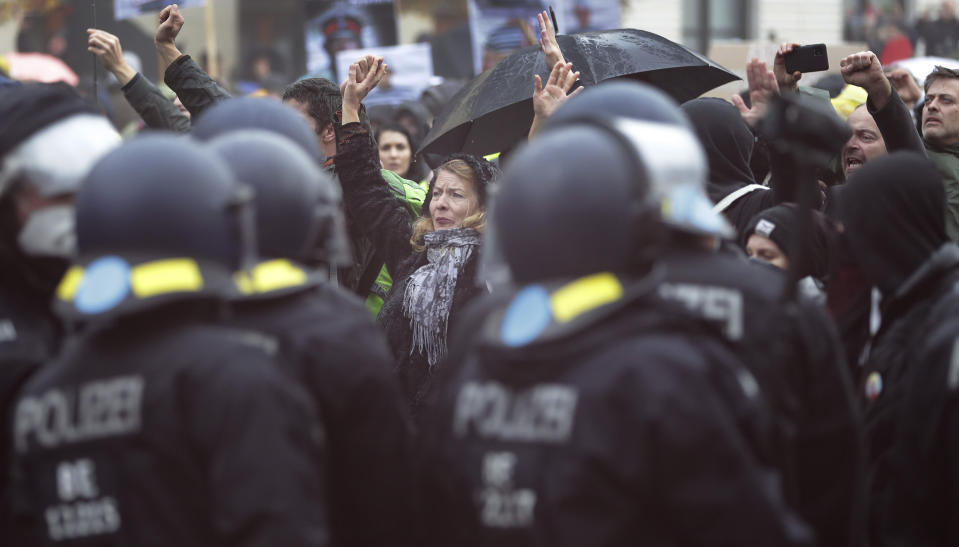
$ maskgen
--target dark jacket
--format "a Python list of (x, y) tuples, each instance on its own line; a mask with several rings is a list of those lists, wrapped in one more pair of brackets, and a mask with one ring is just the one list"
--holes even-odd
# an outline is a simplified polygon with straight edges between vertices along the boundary
[(905, 380), (911, 369), (919, 365), (914, 352), (923, 350), (925, 337), (936, 327), (932, 313), (945, 293), (940, 279), (959, 259), (959, 249), (948, 243), (944, 220), (945, 192), (935, 167), (925, 158), (913, 152), (895, 152), (866, 163), (846, 183), (839, 205), (840, 216), (857, 262), (870, 283), (882, 292), (882, 324), (868, 345), (860, 390), (864, 408), (864, 431), (867, 443), (871, 530), (874, 538), (880, 522), (879, 504), (887, 492), (898, 425), (897, 417), (906, 388)]
[(267, 352), (276, 342), (258, 334), (210, 326), (196, 322), (212, 314), (204, 307), (182, 304), (123, 319), (116, 326), (94, 330), (66, 342), (62, 356), (35, 374), (17, 401), (15, 426), (14, 511), (18, 530), (30, 538), (29, 545), (58, 545), (73, 538), (97, 545), (241, 545), (328, 545), (322, 474), (322, 429), (307, 396), (275, 370), (277, 365)]
[(169, 65), (164, 75), (164, 81), (177, 95), (186, 109), (190, 112), (192, 119), (197, 119), (208, 108), (223, 100), (229, 99), (231, 95), (206, 73), (200, 66), (195, 63), (189, 55), (183, 55)]
[(162, 94), (158, 88), (146, 77), (138, 72), (122, 89), (126, 99), (143, 120), (147, 127), (154, 129), (167, 130), (179, 133), (188, 133), (191, 128), (190, 118), (179, 110), (172, 101)]
[[(911, 484), (901, 484), (897, 490), (890, 483), (897, 465), (897, 451), (918, 452), (923, 456), (936, 433), (937, 416), (928, 416), (930, 423), (920, 422), (921, 417), (905, 422), (900, 418), (905, 400), (912, 399), (921, 406), (933, 402), (915, 400), (933, 393), (941, 399), (945, 385), (932, 385), (910, 377), (920, 378), (934, 376), (949, 363), (948, 358), (931, 359), (941, 348), (942, 341), (936, 341), (946, 333), (959, 334), (952, 320), (959, 311), (956, 289), (959, 278), (959, 249), (950, 243), (934, 255), (892, 296), (884, 300), (882, 326), (873, 339), (865, 367), (861, 395), (865, 407), (864, 422), (870, 458), (869, 475), (871, 532), (874, 539), (883, 537), (882, 528), (899, 526), (885, 521), (901, 517), (891, 507), (903, 507), (895, 498), (905, 495), (902, 490), (912, 488)], [(911, 469), (907, 473), (922, 479), (922, 484), (928, 488), (930, 482), (943, 482), (937, 489), (949, 483), (950, 469), (941, 467), (932, 469)], [(934, 522), (937, 531), (928, 531), (932, 535), (943, 532), (946, 522), (935, 522), (936, 507), (933, 512), (922, 517)], [(911, 447), (902, 445), (897, 439), (912, 439), (905, 442), (918, 442), (919, 446)]]
[(679, 302), (716, 327), (715, 333), (725, 339), (755, 377), (775, 413), (778, 444), (774, 463), (784, 474), (784, 486), (789, 500), (817, 533), (817, 543), (824, 546), (848, 546), (857, 521), (852, 509), (861, 491), (862, 450), (858, 414), (855, 409), (852, 386), (839, 340), (831, 320), (824, 311), (810, 304), (782, 302), (786, 279), (781, 270), (726, 254), (677, 249), (665, 257), (666, 279), (660, 290), (661, 297)]
[(756, 461), (738, 427), (742, 412), (756, 396), (755, 384), (733, 356), (712, 337), (696, 335), (696, 319), (643, 294), (596, 306), (570, 320), (553, 321), (530, 342), (516, 341), (516, 332), (525, 340), (529, 323), (509, 320), (515, 306), (536, 305), (533, 298), (522, 298), (494, 307), (475, 331), (478, 342), (444, 377), (424, 431), (420, 459), (429, 545), (565, 546), (664, 545), (805, 545), (812, 537), (784, 505), (776, 478)]
[[(881, 395), (899, 399), (896, 414), (895, 441), (889, 456), (887, 487), (876, 502), (878, 545), (919, 547), (956, 545), (959, 541), (959, 498), (956, 493), (959, 488), (959, 356), (956, 343), (959, 338), (959, 249), (950, 243), (935, 255), (919, 270), (897, 300), (908, 307), (911, 300), (913, 306), (893, 329), (909, 329), (907, 354), (897, 367), (888, 369), (887, 373), (901, 378), (894, 392)], [(915, 326), (904, 323), (911, 320), (917, 322)]]
[[(432, 368), (423, 352), (412, 351), (412, 330), (409, 318), (404, 315), (403, 299), (410, 276), (428, 262), (427, 253), (413, 251), (410, 241), (412, 232), (408, 214), (402, 204), (396, 200), (380, 173), (377, 151), (371, 147), (366, 128), (358, 123), (350, 123), (341, 128), (337, 167), (344, 193), (344, 203), (364, 234), (370, 238), (385, 263), (394, 283), (377, 320), (385, 328), (389, 345), (393, 353), (403, 390), (415, 413), (425, 399), (431, 384)], [(473, 253), (458, 276), (449, 316), (447, 333), (453, 331), (459, 314), (468, 301), (484, 292), (477, 284), (478, 253)]]
[[(58, 319), (50, 312), (49, 295), (34, 288), (19, 273), (17, 266), (4, 257), (0, 259), (0, 424), (5, 432), (11, 431), (14, 401), (28, 378), (58, 351), (63, 329)], [(0, 509), (0, 537), (10, 537), (9, 463), (12, 448), (10, 435), (0, 436)]]
[(404, 400), (392, 371), (392, 360), (384, 339), (361, 302), (352, 295), (325, 283), (312, 288), (278, 296), (261, 295), (255, 300), (235, 303), (229, 325), (263, 332), (278, 339), (282, 367), (309, 392), (321, 412), (327, 434), (328, 499), (335, 501), (330, 504), (331, 541), (335, 545), (356, 546), (404, 545), (411, 521), (408, 499), (413, 489), (407, 456), (412, 442), (412, 427)]

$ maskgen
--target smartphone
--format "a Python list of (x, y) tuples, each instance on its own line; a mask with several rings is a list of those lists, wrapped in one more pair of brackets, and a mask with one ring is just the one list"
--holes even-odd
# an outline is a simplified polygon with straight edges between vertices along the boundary
[(786, 73), (792, 74), (797, 71), (803, 73), (824, 71), (829, 69), (827, 49), (825, 44), (812, 44), (798, 47), (794, 49), (784, 57)]

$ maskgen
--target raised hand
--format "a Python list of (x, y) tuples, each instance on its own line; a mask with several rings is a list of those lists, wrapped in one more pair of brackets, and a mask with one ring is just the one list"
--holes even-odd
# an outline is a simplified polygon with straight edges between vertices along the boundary
[(751, 106), (747, 107), (739, 95), (732, 95), (731, 100), (740, 112), (744, 120), (754, 130), (767, 111), (768, 105), (773, 96), (779, 95), (780, 91), (776, 76), (773, 71), (769, 71), (766, 63), (754, 58), (747, 64), (746, 70)]
[(387, 67), (382, 57), (367, 56), (350, 65), (348, 76), (341, 85), (342, 101), (342, 123), (345, 124), (359, 121), (359, 109), (363, 100), (380, 82), (386, 73)]
[(99, 58), (107, 70), (114, 74), (121, 85), (126, 85), (137, 73), (126, 62), (123, 56), (121, 43), (117, 37), (105, 31), (97, 29), (87, 29), (88, 37), (88, 50)]
[(840, 61), (841, 72), (844, 80), (849, 84), (861, 87), (867, 91), (870, 100), (875, 108), (880, 109), (886, 104), (891, 94), (891, 84), (885, 75), (881, 64), (877, 56), (872, 51), (864, 51), (846, 57)]
[(802, 72), (796, 71), (790, 74), (786, 72), (785, 63), (785, 55), (791, 52), (801, 45), (796, 43), (782, 43), (775, 57), (773, 71), (780, 91), (798, 91), (798, 82), (802, 76)]
[(534, 119), (528, 136), (533, 136), (541, 125), (561, 106), (572, 97), (580, 93), (584, 89), (581, 87), (569, 93), (581, 74), (573, 71), (571, 63), (556, 62), (553, 66), (545, 87), (539, 75), (534, 75), (534, 91), (533, 95)]
[(157, 45), (166, 44), (175, 44), (175, 40), (185, 22), (184, 18), (179, 11), (177, 3), (163, 9), (159, 15), (159, 25), (155, 35), (155, 42)]
[(905, 104), (910, 107), (916, 103), (922, 96), (922, 92), (912, 75), (907, 69), (900, 68), (896, 68), (888, 72), (887, 77), (895, 88)]
[(555, 29), (552, 23), (552, 20), (548, 12), (544, 10), (541, 13), (537, 14), (537, 18), (540, 30), (540, 44), (545, 57), (546, 66), (551, 67), (555, 67), (556, 63), (562, 62), (566, 62), (557, 42)]
[(570, 90), (578, 79), (581, 73), (572, 71), (572, 63), (557, 62), (553, 67), (545, 87), (539, 75), (534, 75), (534, 87), (533, 102), (535, 115), (547, 118), (571, 97), (582, 91), (582, 86), (569, 95)]

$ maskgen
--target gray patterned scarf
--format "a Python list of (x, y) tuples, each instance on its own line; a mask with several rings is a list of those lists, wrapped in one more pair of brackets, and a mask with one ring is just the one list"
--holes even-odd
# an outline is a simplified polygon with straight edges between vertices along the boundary
[(425, 235), (425, 241), (428, 263), (418, 269), (411, 275), (404, 294), (404, 315), (409, 318), (413, 334), (411, 353), (418, 351), (425, 353), (431, 368), (446, 356), (447, 325), (458, 277), (475, 249), (481, 242), (481, 235), (475, 230), (468, 227), (433, 231)]

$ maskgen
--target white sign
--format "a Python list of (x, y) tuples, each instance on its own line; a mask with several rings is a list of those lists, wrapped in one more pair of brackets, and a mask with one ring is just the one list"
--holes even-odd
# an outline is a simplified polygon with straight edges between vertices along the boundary
[(431, 85), (433, 76), (432, 54), (430, 44), (425, 43), (367, 48), (339, 52), (336, 59), (338, 74), (347, 75), (351, 63), (364, 56), (371, 55), (382, 57), (390, 70), (389, 87), (380, 86), (372, 91), (364, 101), (367, 106), (375, 104), (398, 104), (408, 100), (417, 100), (424, 89)]

